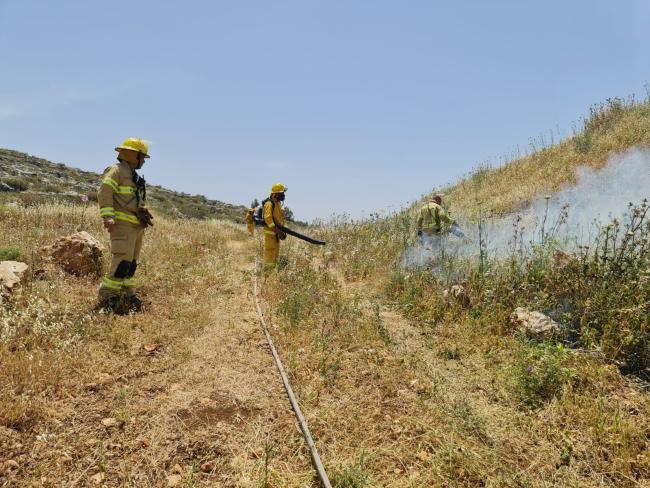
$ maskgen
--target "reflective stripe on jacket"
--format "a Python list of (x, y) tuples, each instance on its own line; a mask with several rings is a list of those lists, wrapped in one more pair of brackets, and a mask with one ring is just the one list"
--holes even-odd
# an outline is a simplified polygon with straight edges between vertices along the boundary
[[(121, 162), (111, 166), (106, 169), (102, 178), (101, 185), (98, 194), (98, 200), (101, 217), (128, 222), (134, 224), (141, 225), (136, 215), (138, 207), (138, 199), (136, 193), (136, 188), (133, 178), (134, 172), (126, 162)], [(140, 202), (141, 207), (144, 202)]]
[(449, 217), (442, 206), (439, 205), (434, 202), (428, 202), (421, 207), (418, 215), (417, 224), (418, 230), (425, 230), (437, 232), (440, 232), (447, 229), (453, 222)]

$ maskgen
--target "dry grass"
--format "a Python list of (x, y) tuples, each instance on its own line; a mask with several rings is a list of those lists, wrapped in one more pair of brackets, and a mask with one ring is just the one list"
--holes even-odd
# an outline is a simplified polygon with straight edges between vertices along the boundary
[[(114, 316), (94, 313), (97, 279), (76, 278), (39, 262), (35, 251), (57, 237), (85, 228), (108, 244), (97, 219), (89, 219), (80, 206), (51, 205), (31, 208), (2, 207), (0, 224), (3, 246), (19, 248), (35, 272), (31, 282), (0, 308), (0, 484), (88, 485), (101, 478), (109, 485), (164, 486), (168, 477), (178, 474), (186, 486), (258, 486), (261, 479), (294, 479), (298, 487), (311, 479), (310, 465), (262, 339), (248, 293), (250, 272), (256, 248), (240, 226), (224, 222), (156, 220), (156, 226), (147, 233), (139, 275), (142, 295), (150, 305), (145, 313), (128, 316)], [(158, 351), (148, 355), (141, 347), (147, 342), (161, 345)], [(103, 426), (102, 419), (109, 419), (114, 426)]]
[[(650, 485), (650, 400), (636, 380), (623, 375), (601, 350), (568, 349), (553, 341), (537, 343), (521, 338), (507, 319), (512, 307), (521, 302), (554, 306), (561, 304), (573, 276), (540, 272), (542, 260), (523, 263), (516, 273), (492, 263), (489, 274), (470, 269), (466, 284), (471, 304), (456, 302), (443, 296), (444, 285), (430, 273), (403, 272), (398, 264), (413, 224), (406, 213), (361, 224), (343, 223), (315, 230), (331, 244), (324, 250), (288, 240), (283, 248), (286, 266), (261, 282), (273, 334), (329, 474), (337, 488), (371, 486), (633, 487)], [(97, 280), (70, 276), (39, 261), (36, 250), (56, 238), (83, 228), (107, 242), (92, 207), (49, 205), (26, 207), (0, 206), (0, 247), (19, 254), (32, 266), (31, 282), (0, 308), (0, 485), (81, 486), (104, 483), (111, 486), (164, 486), (177, 475), (182, 486), (302, 487), (315, 485), (307, 451), (290, 411), (254, 313), (249, 281), (254, 256), (260, 252), (260, 240), (248, 240), (242, 227), (224, 222), (156, 219), (156, 227), (148, 233), (140, 273), (142, 294), (150, 304), (147, 313), (121, 317), (93, 313)], [(572, 182), (577, 165), (601, 166), (610, 152), (650, 142), (650, 105), (611, 102), (591, 114), (581, 135), (499, 169), (480, 171), (446, 192), (453, 207), (471, 213), (477, 199), (497, 214), (514, 209), (539, 194)], [(601, 270), (596, 259), (574, 310), (592, 310), (591, 281)], [(625, 318), (632, 331), (644, 328), (641, 310), (626, 301)], [(599, 335), (604, 329), (615, 349), (622, 337), (576, 316), (577, 324)], [(642, 256), (630, 271), (639, 275), (637, 291), (646, 278)], [(144, 342), (161, 345), (152, 355), (142, 350)], [(605, 289), (598, 298), (611, 305)]]
[(640, 103), (628, 103), (615, 99), (592, 109), (589, 117), (585, 120), (582, 132), (575, 136), (558, 144), (536, 149), (534, 153), (526, 157), (514, 160), (499, 168), (481, 167), (455, 185), (443, 190), (447, 203), (453, 208), (475, 216), (479, 201), (485, 212), (497, 215), (514, 211), (527, 205), (535, 198), (548, 193), (553, 193), (566, 185), (574, 184), (576, 180), (576, 168), (581, 167), (601, 168), (612, 153), (620, 152), (636, 145), (650, 145), (650, 102)]
[(267, 301), (274, 306), (277, 339), (329, 474), (339, 486), (642, 486), (650, 481), (650, 458), (648, 451), (650, 401), (645, 393), (600, 358), (560, 349), (559, 366), (571, 372), (571, 381), (562, 384), (551, 398), (532, 408), (521, 401), (520, 358), (539, 347), (519, 338), (488, 317), (476, 319), (459, 305), (448, 301), (440, 313), (424, 302), (426, 294), (439, 294), (430, 300), (444, 302), (441, 290), (414, 284), (423, 296), (415, 301), (418, 311), (388, 300), (378, 285), (383, 281), (379, 273), (361, 280), (345, 280), (351, 248), (329, 257), (297, 244), (288, 248), (289, 264), (284, 272), (270, 279), (265, 291)]

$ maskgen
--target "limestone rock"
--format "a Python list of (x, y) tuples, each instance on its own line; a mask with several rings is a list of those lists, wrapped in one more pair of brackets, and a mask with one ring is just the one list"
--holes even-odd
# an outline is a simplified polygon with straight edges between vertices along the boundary
[(182, 481), (182, 476), (178, 474), (173, 474), (168, 476), (167, 477), (167, 486), (170, 487), (175, 487), (180, 485)]
[(540, 312), (535, 311), (531, 311), (525, 308), (519, 307), (513, 312), (511, 319), (512, 321), (525, 331), (528, 336), (538, 339), (546, 339), (557, 333), (560, 329), (559, 324), (547, 316)]
[(453, 285), (450, 289), (443, 292), (443, 296), (446, 298), (451, 297), (460, 304), (464, 307), (469, 307), (470, 303), (470, 299), (468, 294), (465, 288), (461, 285)]
[(28, 276), (27, 272), (28, 268), (28, 265), (24, 263), (15, 261), (2, 261), (0, 264), (0, 294), (8, 294), (12, 292), (15, 287), (21, 284), (24, 284)]
[(104, 249), (100, 242), (87, 232), (82, 231), (72, 235), (60, 238), (53, 244), (42, 249), (42, 252), (48, 259), (62, 267), (67, 272), (78, 276), (93, 275), (101, 276), (102, 268), (102, 256)]
[(12, 192), (16, 191), (13, 187), (4, 182), (1, 182), (0, 180), (0, 192)]

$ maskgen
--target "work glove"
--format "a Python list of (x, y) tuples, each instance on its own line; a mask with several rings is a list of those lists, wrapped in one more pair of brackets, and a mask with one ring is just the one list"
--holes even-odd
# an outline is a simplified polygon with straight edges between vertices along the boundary
[(153, 225), (153, 216), (146, 207), (138, 207), (137, 212), (136, 210), (136, 215), (138, 219), (145, 229), (146, 228)]
[(106, 230), (111, 234), (115, 226), (115, 222), (114, 219), (108, 218), (103, 220), (103, 225)]
[(285, 240), (287, 238), (287, 234), (286, 233), (282, 231), (278, 231), (277, 235), (280, 240)]

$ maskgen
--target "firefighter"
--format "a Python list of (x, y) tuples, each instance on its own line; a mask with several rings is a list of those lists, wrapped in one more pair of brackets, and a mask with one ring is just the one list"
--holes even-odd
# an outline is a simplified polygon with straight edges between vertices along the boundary
[(142, 309), (142, 302), (134, 293), (134, 277), (141, 248), (145, 228), (153, 224), (151, 215), (145, 206), (146, 196), (145, 180), (136, 173), (150, 156), (147, 142), (136, 138), (128, 138), (120, 146), (116, 147), (118, 163), (107, 168), (104, 173), (98, 195), (98, 201), (104, 228), (110, 233), (112, 259), (109, 270), (103, 279), (99, 289), (99, 307), (116, 312), (121, 309), (136, 310)]
[(254, 208), (250, 208), (247, 212), (245, 220), (247, 225), (247, 229), (251, 237), (255, 236), (254, 235), (254, 229), (255, 225), (254, 220), (254, 216), (256, 209)]
[(264, 271), (274, 270), (277, 265), (280, 246), (280, 241), (286, 239), (286, 233), (278, 229), (276, 224), (285, 225), (285, 213), (282, 206), (285, 199), (285, 193), (288, 189), (284, 185), (277, 183), (272, 186), (270, 197), (264, 203), (263, 208), (264, 230)]
[(417, 220), (417, 234), (423, 240), (429, 240), (435, 236), (441, 236), (447, 234), (454, 222), (447, 214), (442, 205), (442, 199), (441, 195), (435, 195), (419, 209)]

